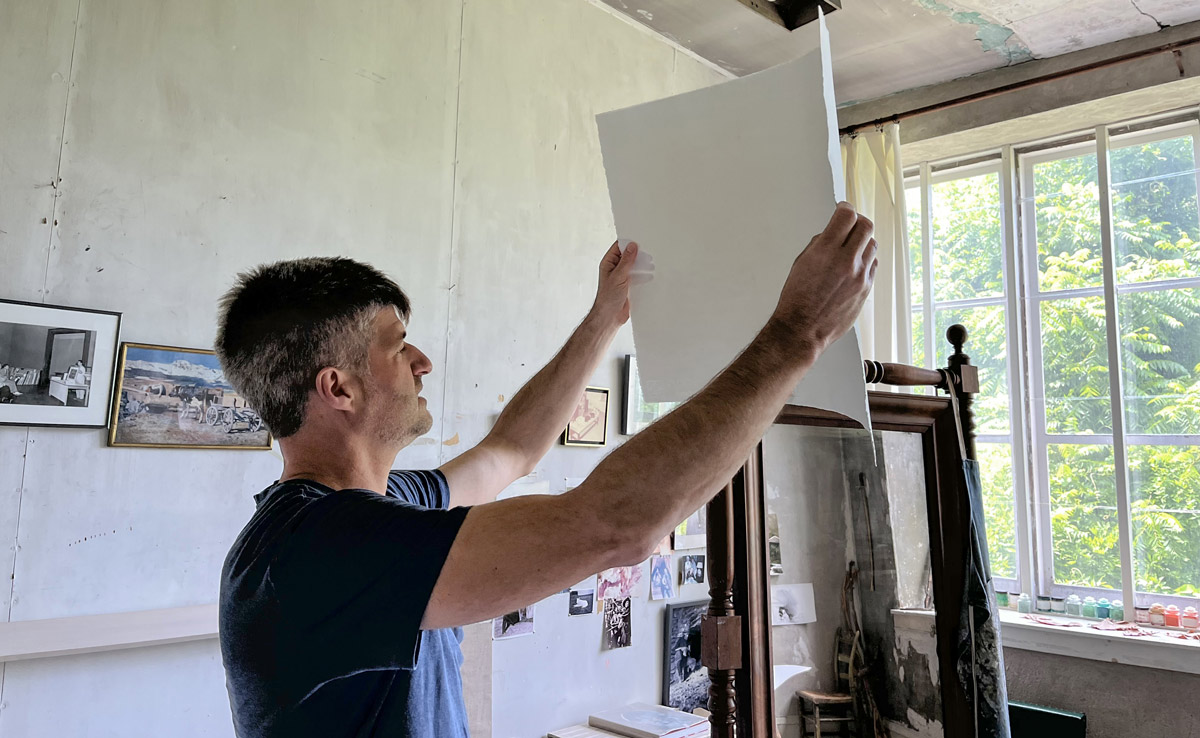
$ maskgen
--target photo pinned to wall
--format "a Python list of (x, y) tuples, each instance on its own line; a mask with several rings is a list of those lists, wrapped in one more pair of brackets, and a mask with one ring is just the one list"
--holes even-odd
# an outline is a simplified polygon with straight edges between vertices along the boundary
[(662, 704), (691, 713), (696, 707), (707, 708), (709, 682), (706, 668), (701, 664), (701, 621), (709, 606), (708, 600), (687, 603), (669, 604), (665, 610), (663, 683), (662, 688)]
[(642, 578), (641, 565), (636, 566), (615, 567), (600, 572), (597, 579), (597, 599), (606, 600), (612, 598), (626, 598), (635, 596), (635, 591)]
[(634, 435), (679, 406), (682, 403), (672, 402), (651, 403), (644, 400), (638, 375), (636, 356), (626, 354), (624, 375), (625, 395), (622, 417), (622, 434), (627, 435)]
[(767, 513), (767, 520), (768, 551), (769, 565), (769, 576), (776, 576), (783, 573), (783, 568), (781, 552), (781, 542), (779, 531), (778, 519), (776, 513)]
[(501, 640), (529, 635), (534, 633), (534, 607), (530, 606), (514, 612), (506, 614), (493, 620), (493, 630), (492, 634), (493, 640)]
[(572, 589), (569, 594), (568, 609), (568, 616), (575, 616), (593, 614), (595, 606), (595, 588), (589, 588), (587, 589)]
[(119, 339), (121, 313), (5, 300), (0, 300), (0, 425), (51, 426), (101, 428), (108, 424), (114, 367)]
[(109, 439), (110, 446), (263, 450), (271, 449), (272, 437), (261, 417), (229, 384), (214, 351), (126, 342), (121, 346)]
[(788, 585), (774, 585), (770, 586), (771, 612), (772, 626), (808, 624), (816, 621), (814, 592), (812, 583), (804, 583)]
[(671, 556), (651, 556), (650, 593), (650, 599), (654, 600), (671, 598), (675, 596), (674, 585), (674, 579), (671, 569)]
[(681, 557), (681, 580), (682, 584), (703, 584), (705, 580), (706, 555), (686, 555)]
[(627, 597), (604, 598), (603, 611), (603, 627), (605, 648), (609, 650), (629, 647), (631, 643), (631, 599)]
[(684, 549), (702, 548), (706, 546), (706, 506), (702, 506), (676, 527), (674, 534), (674, 546), (675, 550)]
[(605, 388), (587, 387), (573, 412), (563, 436), (563, 444), (569, 446), (588, 446), (597, 447), (606, 445), (607, 435), (607, 422), (609, 390)]

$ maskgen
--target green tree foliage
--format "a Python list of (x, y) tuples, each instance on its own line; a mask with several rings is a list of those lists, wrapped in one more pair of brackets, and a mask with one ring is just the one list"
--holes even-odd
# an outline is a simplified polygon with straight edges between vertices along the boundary
[[(1123, 287), (1200, 275), (1200, 219), (1197, 212), (1197, 175), (1190, 135), (1161, 141), (1116, 148), (1110, 153), (1118, 299), (1126, 432), (1141, 435), (1200, 434), (1200, 288), (1130, 290)], [(1043, 298), (1027, 303), (1036, 313), (1042, 352), (1046, 431), (1051, 434), (1112, 434), (1106, 317), (1104, 304), (1098, 172), (1094, 153), (1037, 163), (1032, 171), (1033, 189), (1021, 204), (1021, 218), (1032, 220), (1037, 236), (1037, 287)], [(1200, 594), (1200, 445), (1134, 444), (1128, 449), (1137, 590), (1154, 593)], [(1047, 451), (1054, 574), (1058, 583), (1121, 588), (1113, 448), (1104, 438), (1095, 443), (1051, 443)], [(936, 184), (933, 202), (933, 279), (935, 305), (941, 301), (1003, 295), (998, 179), (991, 173)], [(1007, 366), (1005, 308), (1001, 305), (963, 310), (938, 310), (936, 336), (958, 321), (972, 332), (968, 352), (980, 367), (983, 387), (978, 405), (980, 432), (1008, 432)], [(996, 575), (1016, 575), (1011, 448), (1002, 444), (981, 444), (989, 546)], [(910, 237), (919, 236), (919, 202), (910, 209)], [(1053, 294), (1086, 288), (1096, 288), (1096, 294)]]

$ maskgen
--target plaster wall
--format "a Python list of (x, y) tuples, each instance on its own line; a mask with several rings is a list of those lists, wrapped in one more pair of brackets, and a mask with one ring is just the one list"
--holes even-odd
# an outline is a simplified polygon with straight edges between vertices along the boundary
[[(415, 302), (411, 339), (434, 359), (435, 371), (424, 383), (435, 412), (435, 428), (397, 458), (398, 466), (427, 467), (446, 461), (483, 435), (512, 392), (557, 349), (590, 303), (597, 261), (613, 235), (592, 114), (714, 82), (721, 76), (609, 13), (578, 0), (485, 3), (351, 0), (342, 3), (212, 0), (131, 5), (110, 0), (13, 0), (0, 5), (0, 295), (5, 298), (121, 311), (124, 340), (207, 348), (214, 338), (215, 303), (237, 272), (264, 261), (316, 254), (342, 254), (369, 261), (396, 277)], [(0, 427), (0, 570), (12, 575), (0, 611), (15, 621), (212, 603), (224, 554), (253, 509), (251, 495), (277, 477), (278, 453), (105, 448), (102, 430)], [(0, 678), (0, 736), (232, 735), (216, 640), (144, 649), (9, 663)], [(468, 628), (464, 674), (473, 735), (490, 736), (493, 715), (525, 715), (527, 723), (496, 726), (502, 735), (540, 735), (559, 715), (542, 709), (544, 692), (500, 687), (494, 706), (492, 673), (536, 672), (540, 665), (493, 650), (485, 625)], [(605, 450), (555, 449), (535, 474), (560, 492), (564, 478), (586, 476)], [(597, 675), (642, 700), (657, 695), (657, 676), (639, 662), (609, 664)], [(633, 346), (626, 329), (592, 383), (614, 388), (609, 439), (618, 439), (619, 361)], [(592, 640), (568, 643), (576, 658), (598, 659), (599, 623)], [(558, 663), (535, 678), (558, 689), (564, 680)]]

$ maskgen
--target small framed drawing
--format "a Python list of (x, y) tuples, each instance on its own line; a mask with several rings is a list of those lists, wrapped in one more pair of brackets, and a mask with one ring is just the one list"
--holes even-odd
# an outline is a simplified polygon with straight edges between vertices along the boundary
[(705, 600), (687, 603), (668, 604), (665, 610), (664, 657), (662, 692), (662, 704), (691, 713), (697, 707), (707, 708), (709, 682), (706, 668), (701, 663), (701, 620), (710, 603)]
[(271, 448), (272, 438), (262, 419), (230, 385), (213, 351), (126, 342), (121, 345), (109, 438), (109, 446), (266, 450)]
[(625, 355), (625, 399), (622, 416), (622, 434), (633, 435), (642, 430), (680, 405), (682, 403), (670, 402), (651, 403), (644, 401), (638, 376), (636, 356), (632, 355)]
[(107, 426), (113, 380), (113, 368), (119, 340), (121, 313), (5, 300), (0, 300), (0, 425), (53, 426), (100, 428)]
[(607, 438), (607, 421), (609, 390), (605, 388), (587, 387), (583, 396), (575, 408), (564, 434), (563, 443), (568, 446), (605, 446)]

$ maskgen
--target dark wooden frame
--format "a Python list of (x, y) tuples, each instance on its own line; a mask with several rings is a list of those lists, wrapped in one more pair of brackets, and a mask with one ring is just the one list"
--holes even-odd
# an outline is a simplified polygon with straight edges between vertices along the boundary
[[(863, 369), (868, 382), (905, 386), (935, 386), (947, 396), (869, 392), (873, 429), (921, 434), (924, 456), (929, 534), (944, 731), (946, 735), (971, 735), (974, 725), (969, 704), (956, 675), (955, 641), (964, 581), (964, 556), (969, 519), (962, 461), (975, 456), (971, 396), (979, 391), (977, 370), (962, 351), (968, 333), (959, 325), (946, 332), (955, 350), (946, 369), (936, 370), (867, 361)], [(710, 607), (702, 625), (702, 660), (709, 670), (712, 738), (775, 735), (765, 497), (762, 481), (762, 443), (728, 486), (708, 504), (708, 553)], [(789, 405), (778, 415), (777, 424), (859, 428), (859, 424), (833, 412)]]

